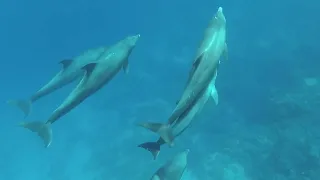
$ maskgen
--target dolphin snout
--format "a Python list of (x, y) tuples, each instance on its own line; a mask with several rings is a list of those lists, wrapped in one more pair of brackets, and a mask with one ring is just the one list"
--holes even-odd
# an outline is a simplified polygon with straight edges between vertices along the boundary
[(137, 42), (140, 37), (140, 34), (138, 34), (134, 35), (128, 36), (126, 39), (125, 38), (123, 42), (127, 45), (131, 47), (134, 47), (135, 46)]
[(190, 149), (185, 149), (185, 153), (188, 154), (190, 151)]
[(215, 18), (217, 20), (222, 23), (225, 23), (226, 21), (226, 19), (223, 12), (223, 8), (221, 7), (219, 7), (216, 13)]
[(140, 37), (142, 35), (138, 34), (130, 37), (129, 36), (129, 41), (131, 45), (135, 45)]
[(142, 35), (138, 34), (133, 36), (132, 35), (132, 40), (133, 38), (136, 42), (140, 37)]

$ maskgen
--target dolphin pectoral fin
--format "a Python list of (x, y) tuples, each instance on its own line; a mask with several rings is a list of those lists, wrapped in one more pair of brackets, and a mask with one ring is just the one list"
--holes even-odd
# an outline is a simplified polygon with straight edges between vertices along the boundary
[(162, 179), (158, 176), (160, 175), (154, 174), (156, 175), (153, 175), (151, 180), (160, 180)]
[(86, 71), (86, 76), (90, 76), (93, 71), (95, 68), (97, 64), (98, 63), (90, 63), (86, 65), (81, 68)]
[(30, 114), (32, 107), (32, 102), (29, 100), (8, 100), (7, 103), (8, 104), (16, 106), (21, 110), (22, 110), (25, 116), (25, 118)]
[(37, 133), (39, 137), (43, 140), (45, 147), (49, 147), (52, 141), (52, 133), (51, 124), (45, 123), (39, 121), (36, 121), (32, 122), (22, 122), (17, 125), (19, 126), (28, 129), (33, 132)]
[(226, 42), (225, 45), (223, 53), (223, 55), (227, 61), (228, 59), (228, 47)]
[(128, 60), (126, 60), (123, 65), (123, 69), (126, 75), (127, 74), (129, 73), (129, 64)]
[(147, 143), (143, 143), (137, 146), (140, 147), (150, 152), (152, 155), (155, 161), (158, 156), (160, 152), (160, 144), (156, 142), (145, 142)]
[(136, 125), (146, 128), (153, 132), (159, 134), (162, 139), (171, 147), (174, 145), (173, 140), (174, 140), (174, 136), (173, 135), (172, 130), (169, 124), (154, 123), (150, 122), (146, 122), (144, 123), (140, 123)]
[(212, 88), (211, 94), (211, 98), (212, 97), (216, 105), (218, 105), (219, 100), (218, 93), (215, 86)]
[(62, 64), (63, 68), (64, 69), (68, 68), (73, 61), (72, 59), (65, 59), (61, 61), (58, 63)]

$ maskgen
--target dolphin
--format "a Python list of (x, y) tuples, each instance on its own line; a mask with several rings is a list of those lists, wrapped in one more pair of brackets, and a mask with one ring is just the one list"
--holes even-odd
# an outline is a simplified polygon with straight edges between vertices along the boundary
[(197, 113), (200, 112), (211, 96), (217, 106), (218, 102), (218, 93), (215, 84), (216, 79), (221, 56), (227, 56), (226, 33), (226, 19), (223, 13), (223, 10), (220, 6), (217, 11), (205, 31), (203, 39), (197, 51), (184, 91), (174, 110), (168, 119), (167, 124), (150, 122), (145, 122), (137, 123), (137, 125), (145, 128), (157, 133), (160, 137), (157, 142), (146, 142), (137, 146), (150, 151), (155, 160), (160, 151), (160, 146), (167, 143), (171, 148), (174, 144), (173, 141), (189, 127)]
[(30, 131), (35, 132), (41, 137), (44, 143), (45, 147), (49, 147), (52, 141), (52, 134), (51, 125), (59, 119), (81, 103), (87, 98), (102, 88), (106, 84), (123, 68), (126, 73), (128, 73), (128, 59), (138, 40), (141, 34), (126, 37), (109, 48), (94, 62), (88, 64), (82, 67), (85, 71), (84, 75), (80, 82), (64, 101), (51, 115), (46, 122), (37, 121), (29, 122), (21, 122), (19, 125), (30, 130)]
[(189, 149), (187, 149), (182, 152), (181, 152), (176, 155), (170, 160), (165, 164), (157, 170), (151, 178), (151, 180), (181, 180), (182, 177), (184, 172), (185, 172), (187, 165), (187, 158), (189, 151)]
[(8, 100), (7, 103), (16, 106), (22, 110), (24, 114), (25, 118), (30, 114), (32, 107), (32, 103), (49, 94), (50, 94), (66, 85), (72, 82), (82, 75), (84, 71), (81, 68), (85, 65), (95, 60), (105, 51), (106, 47), (97, 47), (99, 48), (90, 49), (84, 52), (80, 55), (72, 59), (65, 59), (59, 62), (62, 66), (62, 69), (45, 85), (34, 94), (26, 100)]

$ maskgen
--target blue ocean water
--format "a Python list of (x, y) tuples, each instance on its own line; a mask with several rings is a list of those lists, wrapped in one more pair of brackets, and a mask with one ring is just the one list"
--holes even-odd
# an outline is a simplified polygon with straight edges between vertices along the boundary
[[(265, 1), (243, 0), (154, 1), (131, 1), (125, 0), (113, 1), (91, 0), (43, 1), (1, 0), (0, 5), (0, 41), (2, 69), (0, 76), (2, 78), (0, 142), (0, 180), (120, 180), (129, 179), (136, 180), (149, 179), (158, 168), (174, 155), (184, 149), (189, 148), (188, 167), (182, 180), (318, 180), (320, 176), (319, 158), (320, 154), (319, 108), (320, 104), (319, 37), (320, 28), (318, 19), (320, 6), (316, 1)], [(36, 91), (61, 69), (59, 61), (73, 57), (90, 48), (112, 44), (128, 35), (132, 35), (141, 33), (141, 38), (129, 59), (130, 69), (127, 75), (121, 71), (110, 83), (54, 124), (52, 145), (48, 148), (44, 148), (40, 137), (16, 125), (24, 119), (23, 113), (4, 102), (9, 99), (28, 97)], [(217, 89), (219, 93), (219, 105), (209, 102), (189, 129), (177, 139), (174, 148), (163, 147), (157, 160), (153, 160), (150, 153), (136, 146), (140, 143), (157, 139), (156, 135), (133, 124), (144, 121), (166, 122), (182, 92), (198, 45), (203, 36), (204, 30), (219, 6), (223, 7), (227, 22), (227, 38), (229, 58), (221, 63), (217, 80)], [(32, 112), (26, 121), (40, 120), (44, 122), (76, 85), (79, 81), (73, 83), (34, 103)]]

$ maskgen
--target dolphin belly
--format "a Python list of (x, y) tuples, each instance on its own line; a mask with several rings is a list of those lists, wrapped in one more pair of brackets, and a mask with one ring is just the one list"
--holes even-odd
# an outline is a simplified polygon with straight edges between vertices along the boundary
[(80, 55), (75, 57), (72, 59), (64, 59), (58, 63), (62, 65), (62, 69), (46, 84), (30, 97), (27, 99), (10, 100), (6, 103), (16, 106), (24, 112), (25, 118), (30, 114), (32, 108), (32, 104), (43, 97), (48, 95), (74, 81), (80, 77), (83, 73), (82, 67), (87, 64), (91, 62), (96, 60), (108, 47), (101, 47), (90, 49), (84, 52)]

